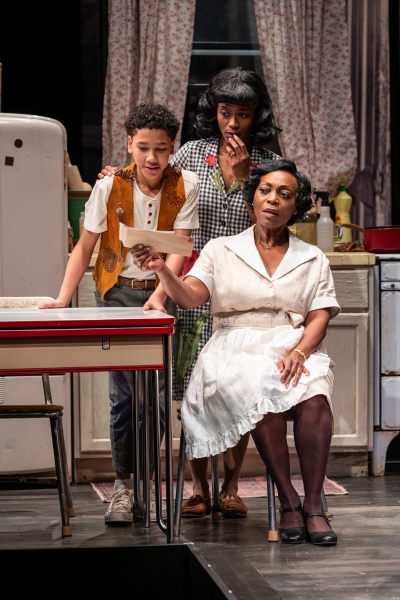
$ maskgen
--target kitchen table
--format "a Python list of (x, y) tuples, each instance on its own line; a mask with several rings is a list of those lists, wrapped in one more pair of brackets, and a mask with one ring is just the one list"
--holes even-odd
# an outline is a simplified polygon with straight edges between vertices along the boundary
[[(172, 417), (172, 354), (171, 337), (174, 331), (174, 317), (157, 311), (144, 311), (140, 308), (94, 308), (36, 309), (0, 309), (0, 375), (128, 370), (135, 371), (135, 392), (133, 396), (134, 460), (134, 501), (143, 513), (144, 526), (149, 527), (150, 486), (149, 471), (149, 418), (151, 413), (156, 426), (155, 455), (155, 474), (157, 521), (159, 526), (166, 535), (168, 544), (173, 541)], [(167, 506), (166, 524), (162, 519), (161, 502), (161, 489), (158, 374), (162, 369), (165, 373), (165, 443)], [(139, 399), (142, 403), (144, 449), (143, 454), (143, 506), (139, 497)]]

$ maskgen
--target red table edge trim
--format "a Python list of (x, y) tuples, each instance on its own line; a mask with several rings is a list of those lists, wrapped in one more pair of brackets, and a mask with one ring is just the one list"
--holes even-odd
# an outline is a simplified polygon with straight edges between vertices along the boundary
[(157, 365), (143, 365), (138, 366), (126, 365), (115, 367), (117, 366), (106, 366), (100, 367), (96, 366), (88, 367), (76, 367), (62, 368), (58, 367), (46, 368), (38, 368), (16, 369), (10, 370), (0, 369), (0, 376), (9, 375), (35, 375), (45, 373), (55, 373), (59, 374), (79, 372), (99, 372), (122, 371), (160, 371), (165, 369), (164, 365), (155, 364)]
[(79, 336), (92, 337), (108, 336), (163, 335), (172, 335), (174, 332), (174, 326), (167, 326), (165, 327), (132, 327), (110, 328), (68, 329), (23, 329), (0, 329), (0, 338), (24, 338), (47, 337), (75, 337)]
[[(96, 328), (103, 327), (120, 327), (124, 326), (133, 327), (149, 327), (173, 325), (175, 322), (175, 318), (167, 314), (165, 318), (153, 318), (149, 323), (149, 319), (137, 318), (133, 324), (133, 319), (126, 318), (120, 319), (98, 319), (97, 321), (92, 319), (86, 320), (81, 319), (61, 320), (47, 321), (49, 320), (39, 321), (0, 321), (0, 329), (19, 329), (22, 327), (25, 329), (50, 328), (64, 328), (64, 329), (80, 327)], [(101, 325), (97, 324), (99, 320), (103, 323)]]

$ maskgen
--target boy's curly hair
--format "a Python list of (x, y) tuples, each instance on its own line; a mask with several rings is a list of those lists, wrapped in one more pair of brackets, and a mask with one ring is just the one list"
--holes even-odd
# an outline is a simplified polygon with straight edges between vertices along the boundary
[(312, 200), (311, 198), (312, 190), (310, 182), (307, 176), (297, 170), (296, 164), (292, 161), (285, 159), (278, 160), (269, 160), (259, 164), (250, 171), (250, 177), (243, 190), (243, 196), (250, 209), (254, 211), (253, 201), (255, 193), (260, 183), (261, 177), (272, 172), (282, 170), (289, 172), (295, 177), (298, 185), (298, 190), (296, 196), (296, 204), (297, 214), (293, 215), (286, 224), (290, 226), (302, 218), (305, 213), (311, 209), (312, 205)]
[(175, 139), (180, 127), (180, 123), (170, 110), (159, 104), (140, 104), (131, 110), (128, 117), (125, 122), (126, 135), (133, 136), (141, 129), (163, 129), (171, 140)]

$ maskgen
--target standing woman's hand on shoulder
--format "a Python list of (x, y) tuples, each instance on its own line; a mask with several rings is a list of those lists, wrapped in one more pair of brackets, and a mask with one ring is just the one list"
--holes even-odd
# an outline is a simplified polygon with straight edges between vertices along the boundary
[(227, 156), (229, 165), (236, 179), (240, 182), (243, 180), (248, 180), (249, 176), (251, 162), (249, 153), (245, 144), (238, 136), (234, 135), (230, 140), (230, 144), (226, 146), (227, 150)]
[(115, 174), (115, 172), (119, 170), (119, 167), (105, 166), (99, 174), (98, 172), (98, 180), (102, 179), (105, 177), (110, 177)]

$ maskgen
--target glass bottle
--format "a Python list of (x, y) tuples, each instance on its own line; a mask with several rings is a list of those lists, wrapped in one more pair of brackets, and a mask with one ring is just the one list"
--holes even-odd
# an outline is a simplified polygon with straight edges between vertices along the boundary
[(305, 242), (313, 245), (317, 245), (317, 223), (319, 215), (318, 214), (315, 205), (310, 210), (303, 215), (302, 219), (298, 220), (290, 229), (295, 235)]

